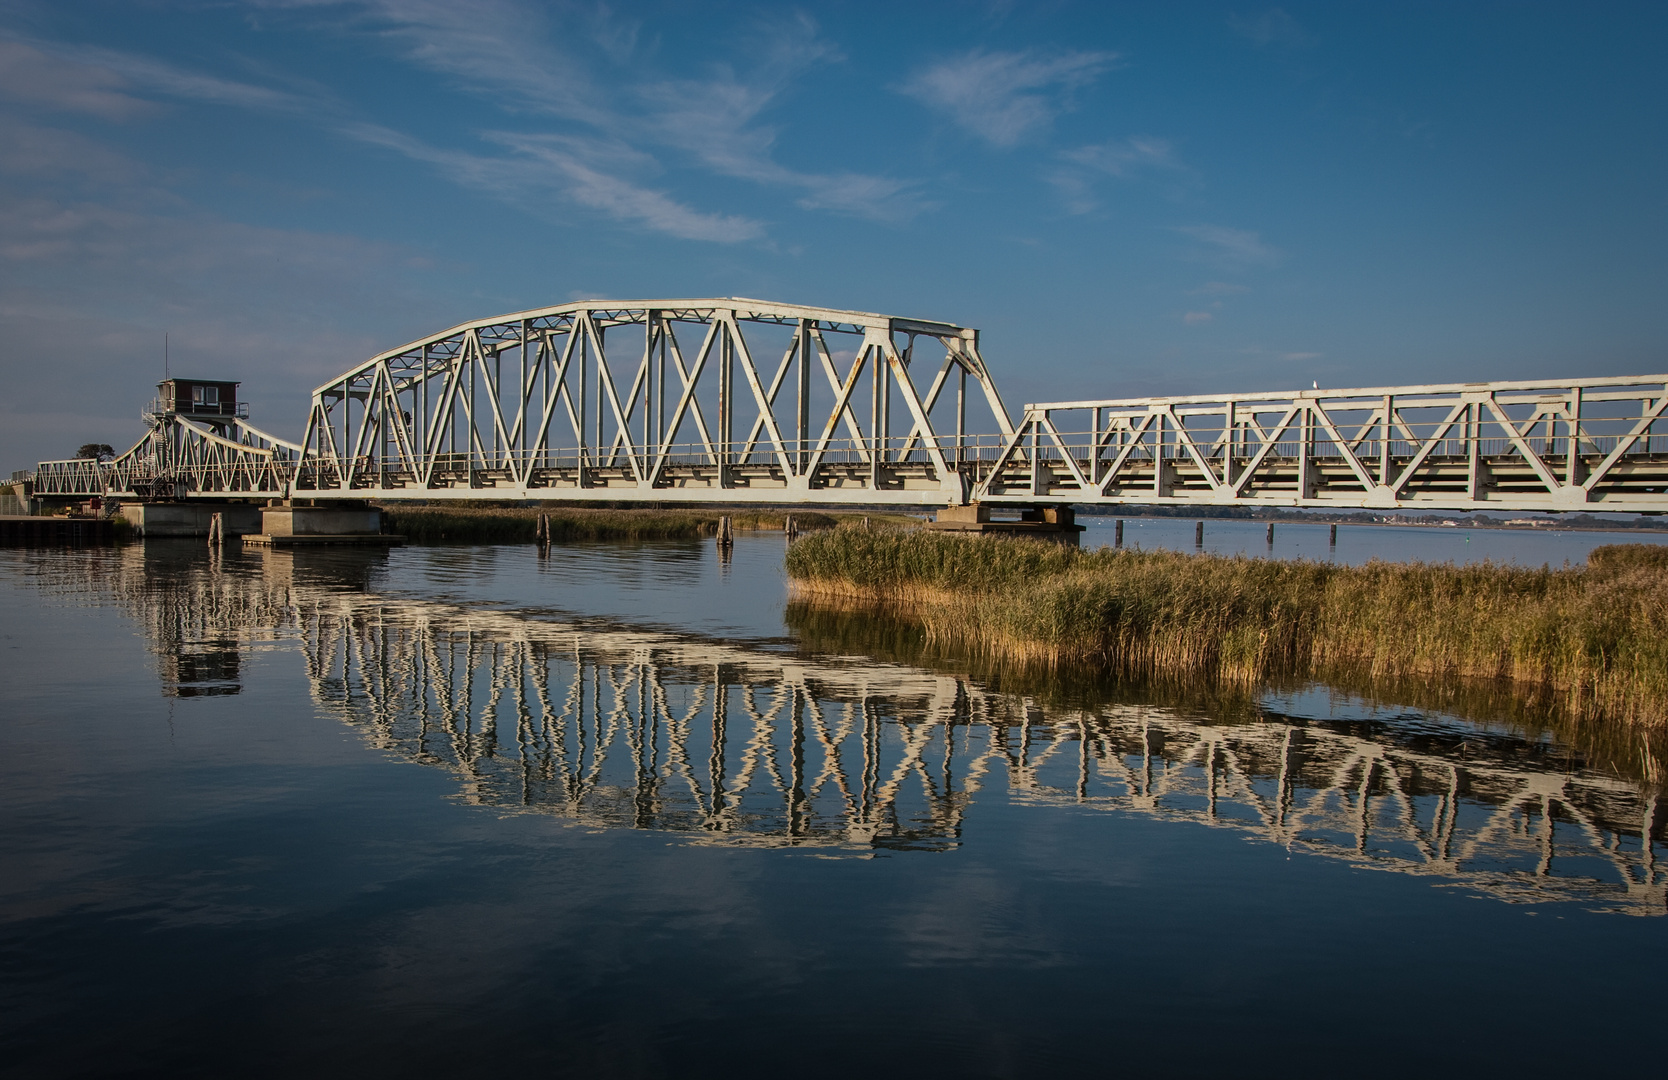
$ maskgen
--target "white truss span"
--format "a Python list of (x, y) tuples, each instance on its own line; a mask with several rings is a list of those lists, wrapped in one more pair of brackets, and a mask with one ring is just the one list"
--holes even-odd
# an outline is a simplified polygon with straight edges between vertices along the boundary
[(945, 323), (732, 298), (577, 302), (469, 323), (372, 358), (315, 390), (304, 433), (292, 444), (229, 417), (212, 425), (168, 411), (152, 411), (148, 436), (116, 462), (43, 462), (37, 472), (35, 494), (343, 499), (526, 499), (799, 504), (1132, 503), (1446, 509), (1668, 511), (1668, 376), (1030, 404), (1013, 424), (979, 349), (979, 331)]
[(1023, 418), (974, 494), (986, 501), (1041, 500), (1089, 504), (1262, 505), (1336, 508), (1502, 510), (1662, 512), (1668, 506), (1668, 375), (1547, 382), (1511, 382), (1027, 404)]

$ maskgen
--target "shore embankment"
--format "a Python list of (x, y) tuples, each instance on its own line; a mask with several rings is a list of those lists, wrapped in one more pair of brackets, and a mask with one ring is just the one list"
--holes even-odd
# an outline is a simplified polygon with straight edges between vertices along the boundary
[[(740, 511), (697, 509), (614, 508), (527, 506), (497, 507), (466, 504), (443, 506), (390, 503), (382, 506), (384, 531), (404, 536), (410, 543), (533, 543), (537, 539), (541, 514), (549, 521), (550, 539), (555, 543), (584, 541), (693, 539), (716, 535), (721, 517), (730, 517), (733, 531), (783, 530), (790, 515), (799, 532), (831, 529), (845, 520), (864, 518), (863, 512), (828, 513), (778, 510)], [(878, 523), (891, 523), (897, 515), (869, 514)]]
[(1668, 727), (1668, 545), (1614, 545), (1595, 549), (1586, 568), (1538, 569), (1498, 564), (1367, 563), (1363, 566), (1138, 550), (1081, 550), (1024, 540), (841, 529), (805, 538), (790, 549), (786, 564), (797, 600), (828, 608), (870, 608), (919, 624), (935, 645), (1027, 666), (1084, 665), (1122, 678), (1183, 678), (1244, 686), (1295, 677), (1364, 685), (1438, 679), (1509, 681), (1525, 691), (1553, 695), (1569, 716), (1613, 720), (1658, 734)]

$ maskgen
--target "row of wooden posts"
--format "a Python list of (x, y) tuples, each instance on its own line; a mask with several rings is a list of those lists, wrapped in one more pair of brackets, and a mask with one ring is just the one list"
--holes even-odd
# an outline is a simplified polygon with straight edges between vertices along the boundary
[[(731, 518), (727, 516), (720, 516), (716, 536), (717, 546), (721, 549), (727, 550), (734, 546), (734, 532)], [(784, 533), (790, 542), (800, 536), (800, 530), (792, 515), (786, 515), (784, 521)], [(867, 518), (864, 518), (865, 528), (867, 525)]]
[[(1119, 548), (1123, 547), (1124, 531), (1124, 520), (1118, 518), (1115, 522), (1114, 537), (1114, 546)], [(1205, 522), (1200, 520), (1196, 522), (1195, 537), (1195, 547), (1203, 547), (1203, 542)], [(1273, 522), (1268, 522), (1266, 536), (1266, 543), (1270, 546), (1274, 544), (1275, 526)], [(1337, 540), (1337, 523), (1331, 523), (1329, 531), (1329, 546), (1336, 546)]]

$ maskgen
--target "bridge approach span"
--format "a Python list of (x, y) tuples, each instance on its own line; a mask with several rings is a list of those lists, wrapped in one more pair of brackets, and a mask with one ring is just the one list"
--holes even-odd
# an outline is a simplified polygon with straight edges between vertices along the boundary
[(1668, 375), (1031, 404), (1013, 421), (980, 351), (979, 331), (947, 323), (736, 298), (578, 302), (466, 323), (372, 358), (315, 389), (302, 436), (291, 443), (234, 415), (198, 416), (161, 400), (146, 411), (147, 435), (116, 460), (41, 462), (34, 493), (44, 497), (398, 499), (530, 499), (825, 505), (1150, 504), (1335, 508), (1668, 511)]

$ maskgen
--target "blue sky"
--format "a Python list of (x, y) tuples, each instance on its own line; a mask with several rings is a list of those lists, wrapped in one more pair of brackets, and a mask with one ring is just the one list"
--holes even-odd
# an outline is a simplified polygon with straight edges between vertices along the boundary
[(0, 432), (0, 469), (67, 454), (84, 441), (132, 442), (169, 339), (174, 372), (242, 379), (258, 425), (294, 438), (311, 387), (369, 355), (463, 320), (577, 298), (738, 295), (924, 317), (977, 326), (1007, 402), (1146, 394), (1638, 373), (1668, 370), (1668, 9), (1661, 5), (1413, 4), (555, 4), (423, 0), (85, 3), (0, 0)]

